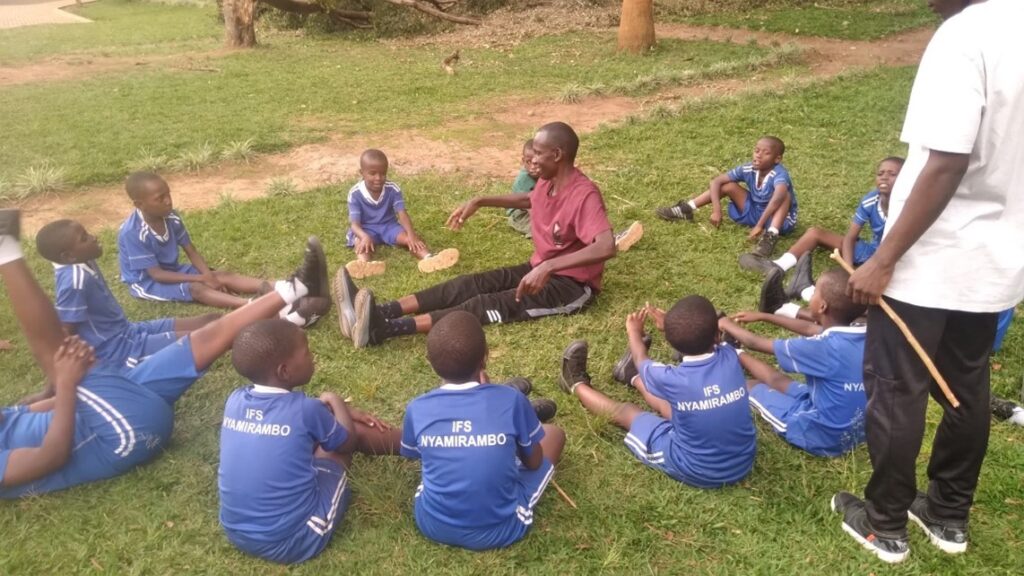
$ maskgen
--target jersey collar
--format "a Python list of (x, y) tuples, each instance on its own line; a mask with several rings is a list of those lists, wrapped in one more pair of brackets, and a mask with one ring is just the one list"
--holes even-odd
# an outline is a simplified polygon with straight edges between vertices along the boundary
[(448, 383), (444, 383), (440, 388), (444, 390), (455, 391), (459, 391), (468, 390), (476, 387), (481, 384), (478, 382), (467, 382), (460, 384)]
[(270, 394), (287, 394), (291, 392), (284, 388), (262, 385), (253, 383), (252, 387), (252, 391), (257, 393)]
[(376, 206), (383, 202), (387, 186), (391, 182), (386, 180), (379, 199), (375, 200), (369, 191), (366, 186), (365, 181), (361, 180), (357, 185), (359, 191), (366, 201)]
[(822, 331), (821, 335), (825, 335), (833, 332), (842, 333), (848, 333), (857, 334), (866, 332), (866, 325), (851, 325), (849, 326), (833, 326)]
[(83, 268), (91, 274), (91, 275), (96, 276), (97, 274), (96, 270), (89, 266), (89, 262), (80, 262), (82, 263), (70, 264), (66, 264), (52, 263), (55, 270), (58, 270), (69, 266), (74, 267), (79, 267)]
[(684, 355), (681, 363), (686, 363), (699, 362), (707, 360), (711, 358), (715, 355), (716, 351), (712, 351), (704, 354), (696, 355)]

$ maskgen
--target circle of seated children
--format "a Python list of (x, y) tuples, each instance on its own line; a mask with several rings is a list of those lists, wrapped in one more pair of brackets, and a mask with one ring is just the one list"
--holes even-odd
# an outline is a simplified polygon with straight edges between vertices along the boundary
[[(291, 278), (273, 283), (210, 269), (192, 244), (164, 181), (152, 173), (134, 173), (125, 185), (137, 208), (118, 232), (122, 278), (135, 298), (192, 301), (238, 309), (227, 314), (130, 324), (94, 263), (103, 253), (96, 239), (75, 221), (58, 221), (43, 228), (36, 239), (40, 253), (55, 264), (57, 306), (46, 297), (22, 259), (17, 211), (0, 211), (0, 272), (29, 345), (48, 382), (47, 390), (0, 413), (0, 426), (15, 442), (0, 447), (0, 499), (47, 492), (118, 475), (156, 456), (170, 437), (174, 403), (219, 356), (231, 349), (233, 367), (251, 383), (231, 393), (224, 408), (219, 475), (221, 523), (231, 544), (250, 554), (283, 564), (301, 562), (321, 553), (342, 520), (352, 495), (347, 476), (354, 452), (425, 460), (413, 510), (418, 529), (431, 540), (475, 550), (501, 548), (524, 538), (532, 524), (535, 506), (551, 479), (564, 447), (565, 432), (547, 422), (556, 412), (551, 401), (528, 401), (529, 381), (489, 384), (484, 325), (579, 312), (600, 290), (604, 262), (615, 255), (619, 240), (638, 241), (642, 226), (613, 235), (599, 190), (574, 164), (579, 141), (569, 125), (545, 124), (523, 150), (523, 168), (511, 195), (473, 198), (453, 211), (447, 224), (456, 231), (482, 206), (505, 208), (514, 227), (527, 223), (535, 251), (528, 263), (461, 277), (382, 304), (352, 281), (380, 242), (405, 246), (423, 262), (433, 258), (414, 232), (398, 187), (386, 180), (387, 157), (371, 149), (360, 158), (361, 181), (349, 192), (350, 242), (357, 260), (338, 269), (332, 287), (320, 241), (310, 237), (302, 263)], [(837, 269), (821, 274), (802, 319), (763, 311), (724, 316), (703, 296), (687, 296), (665, 311), (650, 304), (626, 317), (629, 347), (613, 368), (614, 379), (638, 391), (650, 410), (614, 401), (594, 387), (587, 371), (587, 342), (573, 341), (563, 353), (559, 385), (592, 413), (605, 415), (625, 431), (624, 444), (640, 461), (688, 485), (711, 489), (739, 482), (750, 473), (757, 448), (752, 406), (785, 441), (818, 456), (838, 456), (863, 442), (863, 326), (853, 324), (864, 312), (846, 294), (847, 273)], [(315, 367), (303, 328), (327, 312), (333, 289), (342, 331), (359, 348), (393, 337), (425, 331), (427, 358), (443, 385), (409, 402), (400, 429), (358, 410), (330, 391), (313, 400), (297, 390), (310, 381)], [(752, 227), (762, 259), (768, 259), (778, 237), (796, 225), (796, 198), (787, 170), (780, 164), (785, 145), (777, 137), (759, 139), (752, 162), (715, 178), (705, 194), (657, 211), (666, 220), (692, 219), (695, 208), (711, 203), (713, 224), (721, 222), (721, 194), (730, 197), (729, 217)], [(878, 166), (878, 189), (864, 197), (840, 246), (845, 256), (864, 252), (856, 237), (869, 222), (877, 244), (899, 158), (887, 158)], [(835, 248), (837, 235), (816, 233), (765, 269), (773, 289), (789, 266), (808, 284), (811, 242)], [(651, 360), (646, 322), (662, 333), (680, 356), (675, 366)], [(794, 331), (798, 337), (771, 341), (740, 326), (764, 320)], [(802, 383), (744, 351), (774, 354), (782, 371), (805, 374)], [(398, 228), (373, 216), (378, 205), (389, 206)], [(178, 247), (187, 252), (188, 266), (177, 263)], [(494, 414), (492, 405), (513, 406)], [(257, 293), (251, 301), (234, 294)]]

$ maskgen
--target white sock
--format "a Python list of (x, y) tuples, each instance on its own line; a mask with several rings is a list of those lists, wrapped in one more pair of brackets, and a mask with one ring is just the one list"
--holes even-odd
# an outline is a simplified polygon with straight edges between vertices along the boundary
[(780, 267), (784, 272), (787, 271), (795, 266), (797, 262), (797, 258), (792, 253), (786, 252), (779, 258), (773, 261), (776, 265)]
[(0, 236), (0, 266), (23, 258), (20, 242), (12, 236)]
[(694, 200), (691, 200), (687, 202), (687, 204), (691, 209), (696, 210), (697, 208), (696, 204), (695, 204)]
[(1015, 424), (1019, 426), (1024, 426), (1024, 408), (1018, 406), (1013, 409), (1011, 417), (1006, 421)]
[(636, 387), (635, 383), (636, 379), (640, 377), (639, 373), (631, 378), (629, 383), (631, 387)]
[(804, 300), (809, 302), (813, 296), (815, 292), (815, 286), (812, 285), (806, 288), (801, 291), (801, 298)]
[(290, 305), (299, 299), (307, 295), (309, 292), (308, 288), (297, 278), (290, 281), (277, 281), (274, 285), (274, 290), (284, 301), (286, 305)]
[(767, 230), (767, 232), (771, 234), (778, 235), (779, 233), (779, 229), (773, 226), (770, 226)]
[(794, 303), (785, 303), (778, 309), (773, 314), (780, 315), (786, 317), (796, 319), (801, 306)]

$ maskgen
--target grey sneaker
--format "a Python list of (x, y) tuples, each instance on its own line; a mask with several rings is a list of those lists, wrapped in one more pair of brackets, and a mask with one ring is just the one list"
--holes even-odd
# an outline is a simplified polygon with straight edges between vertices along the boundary
[(786, 294), (789, 299), (795, 299), (800, 297), (803, 290), (814, 285), (812, 270), (813, 262), (813, 249), (800, 257), (797, 261), (791, 281), (786, 290)]
[(352, 280), (351, 276), (345, 266), (340, 266), (335, 276), (333, 284), (333, 290), (338, 309), (339, 323), (342, 334), (346, 338), (351, 338), (351, 332), (356, 320), (354, 302), (358, 289)]
[(781, 268), (777, 267), (768, 273), (763, 283), (760, 295), (758, 308), (761, 312), (773, 314), (784, 304), (786, 304), (789, 300), (783, 287), (783, 278), (784, 274)]
[(745, 253), (740, 256), (738, 261), (741, 269), (760, 273), (767, 276), (773, 269), (782, 269), (772, 261), (768, 259), (752, 253)]
[(528, 396), (532, 390), (532, 383), (530, 379), (523, 377), (513, 377), (506, 381), (501, 383), (501, 385), (509, 386), (518, 390), (525, 396)]
[(660, 207), (655, 210), (655, 214), (661, 219), (669, 221), (676, 221), (685, 220), (692, 221), (694, 217), (693, 210), (686, 201), (681, 201), (676, 204), (669, 206)]
[(590, 384), (591, 378), (587, 371), (587, 364), (589, 349), (588, 343), (583, 340), (575, 340), (563, 352), (561, 371), (559, 379), (559, 386), (566, 394), (571, 394), (575, 384), (580, 383)]
[[(617, 381), (627, 386), (631, 385), (632, 379), (638, 375), (638, 370), (633, 361), (630, 349), (628, 345), (623, 355), (617, 362), (613, 368), (613, 378)], [(650, 335), (644, 333), (641, 340), (648, 351), (652, 342)]]
[(555, 417), (557, 410), (557, 404), (552, 400), (544, 398), (539, 398), (530, 402), (540, 422), (546, 423)]
[(925, 531), (931, 543), (941, 550), (949, 554), (959, 554), (966, 551), (968, 539), (966, 523), (960, 524), (939, 521), (931, 519), (928, 512), (928, 499), (926, 493), (918, 492), (908, 511), (908, 517)]
[(843, 492), (837, 492), (831, 499), (831, 511), (843, 514), (842, 529), (863, 547), (885, 562), (890, 563), (896, 563), (904, 561), (909, 553), (909, 542), (906, 534), (883, 534), (875, 531), (870, 525), (863, 500), (849, 493)]
[(753, 252), (754, 255), (759, 256), (766, 259), (771, 257), (778, 240), (778, 234), (766, 231), (762, 233)]
[(375, 301), (374, 294), (368, 289), (362, 289), (357, 292), (354, 304), (356, 320), (352, 327), (351, 336), (354, 346), (360, 348), (380, 344), (386, 339), (386, 329), (387, 321), (380, 313)]

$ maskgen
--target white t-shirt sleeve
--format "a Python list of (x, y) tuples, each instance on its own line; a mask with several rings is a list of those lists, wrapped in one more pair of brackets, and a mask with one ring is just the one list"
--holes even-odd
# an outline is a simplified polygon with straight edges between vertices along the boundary
[(985, 67), (977, 43), (969, 41), (970, 28), (953, 18), (938, 29), (925, 51), (915, 79), (901, 136), (902, 141), (929, 149), (950, 153), (969, 154), (974, 149), (986, 100), (985, 90)]

